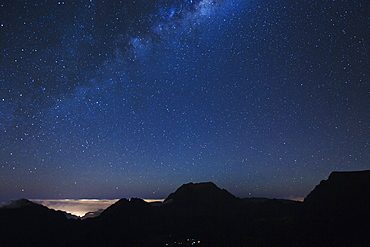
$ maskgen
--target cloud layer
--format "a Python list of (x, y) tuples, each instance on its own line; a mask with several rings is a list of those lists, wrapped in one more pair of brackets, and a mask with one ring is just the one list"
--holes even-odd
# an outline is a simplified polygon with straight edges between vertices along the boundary
[[(31, 201), (41, 204), (51, 209), (64, 211), (68, 213), (82, 217), (89, 212), (95, 212), (100, 210), (105, 209), (120, 199), (32, 199)], [(162, 199), (155, 200), (154, 199), (144, 200), (148, 202), (157, 201), (162, 201)]]

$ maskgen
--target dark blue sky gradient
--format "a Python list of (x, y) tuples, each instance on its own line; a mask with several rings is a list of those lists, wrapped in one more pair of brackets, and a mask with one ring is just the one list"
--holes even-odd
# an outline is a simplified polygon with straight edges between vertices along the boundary
[(210, 0), (106, 1), (102, 0), (66, 1), (6, 1), (1, 5), (0, 28), (1, 39), (0, 144), (0, 199), (29, 198), (116, 198), (125, 197), (164, 198), (183, 183), (210, 181), (238, 196), (294, 197), (305, 196), (333, 170), (362, 170), (370, 168), (370, 85), (370, 4), (366, 1), (284, 1)]

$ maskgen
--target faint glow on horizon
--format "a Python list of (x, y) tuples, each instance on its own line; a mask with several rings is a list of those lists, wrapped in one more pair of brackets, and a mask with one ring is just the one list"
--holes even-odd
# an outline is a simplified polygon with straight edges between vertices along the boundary
[(166, 199), (142, 199), (145, 201), (149, 203), (154, 202), (162, 202)]
[[(64, 211), (73, 215), (81, 217), (85, 215), (86, 213), (91, 212), (95, 212), (101, 209), (105, 210), (107, 208), (111, 205), (118, 201), (120, 199), (31, 199), (31, 201), (41, 204), (51, 209)], [(285, 198), (293, 201), (297, 201), (304, 202), (304, 197), (293, 197)], [(165, 199), (142, 199), (148, 203), (155, 202), (163, 202)]]
[(285, 198), (289, 200), (303, 202), (305, 198), (306, 197), (296, 197), (292, 196), (287, 198)]
[[(31, 199), (31, 201), (41, 204), (49, 208), (56, 210), (60, 210), (80, 217), (84, 216), (87, 212), (95, 212), (101, 209), (105, 209), (119, 200), (120, 199)], [(150, 203), (151, 202), (159, 201), (161, 202), (165, 199), (142, 199), (145, 201)]]

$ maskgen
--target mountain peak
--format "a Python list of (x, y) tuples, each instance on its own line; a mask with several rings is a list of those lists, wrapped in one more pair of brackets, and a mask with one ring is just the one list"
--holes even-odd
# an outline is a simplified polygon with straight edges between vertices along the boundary
[(211, 182), (202, 182), (200, 183), (190, 183), (184, 184), (180, 187), (173, 193), (172, 193), (166, 198), (164, 202), (173, 202), (177, 204), (187, 205), (195, 203), (207, 205), (217, 203), (228, 203), (233, 202), (239, 200), (239, 199), (224, 189), (221, 189)]
[(184, 188), (188, 188), (201, 189), (219, 189), (219, 187), (215, 184), (212, 182), (201, 182), (197, 183), (189, 182), (191, 183), (184, 184), (178, 189)]

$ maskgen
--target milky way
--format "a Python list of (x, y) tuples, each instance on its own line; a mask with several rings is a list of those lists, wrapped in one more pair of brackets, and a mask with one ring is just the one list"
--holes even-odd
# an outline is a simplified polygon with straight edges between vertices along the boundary
[(79, 1), (44, 1), (37, 3), (14, 1), (1, 4), (0, 31), (1, 35), (0, 148), (0, 198), (117, 198), (124, 197), (163, 198), (182, 184), (189, 182), (211, 181), (240, 197), (253, 196), (286, 197), (306, 196), (320, 180), (325, 179), (332, 170), (361, 170), (370, 168), (370, 108), (369, 71), (370, 5), (365, 1), (302, 1), (294, 3), (287, 1), (207, 0), (107, 1), (101, 0)]

